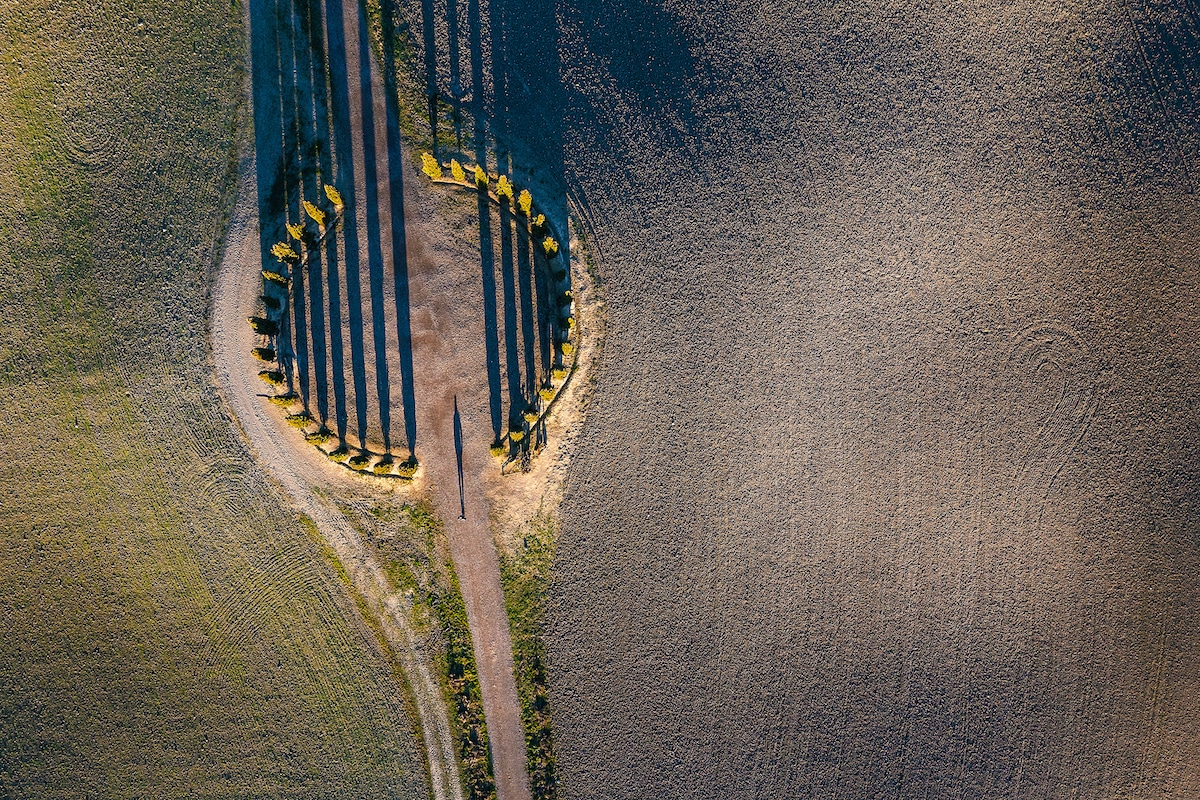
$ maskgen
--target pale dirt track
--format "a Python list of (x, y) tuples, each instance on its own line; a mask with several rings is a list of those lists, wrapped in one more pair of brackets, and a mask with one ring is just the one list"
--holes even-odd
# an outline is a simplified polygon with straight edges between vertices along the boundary
[(284, 428), (258, 395), (262, 387), (253, 361), (248, 355), (253, 336), (245, 322), (248, 308), (253, 308), (261, 289), (257, 240), (253, 158), (242, 161), (236, 207), (228, 229), (225, 251), (213, 290), (211, 341), (221, 390), (258, 459), (267, 467), (298, 511), (311, 518), (353, 580), (355, 589), (378, 615), (390, 647), (402, 667), (416, 700), (436, 800), (462, 800), (455, 749), (440, 689), (430, 671), (429, 658), (408, 623), (401, 599), (392, 593), (382, 569), (341, 513), (312, 491), (338, 484), (338, 470), (299, 437), (296, 431)]

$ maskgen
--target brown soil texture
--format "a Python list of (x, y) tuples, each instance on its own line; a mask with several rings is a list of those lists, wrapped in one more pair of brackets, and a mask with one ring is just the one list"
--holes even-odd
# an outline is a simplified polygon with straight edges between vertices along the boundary
[[(784, 3), (573, 2), (557, 5), (557, 40), (531, 35), (508, 54), (534, 94), (563, 91), (538, 130), (566, 152), (565, 174), (603, 254), (610, 324), (604, 364), (566, 488), (549, 643), (560, 773), (571, 798), (1200, 797), (1200, 566), (1197, 518), (1197, 284), (1200, 244), (1197, 9), (1191, 4)], [(555, 20), (555, 8), (514, 4), (504, 13)]]

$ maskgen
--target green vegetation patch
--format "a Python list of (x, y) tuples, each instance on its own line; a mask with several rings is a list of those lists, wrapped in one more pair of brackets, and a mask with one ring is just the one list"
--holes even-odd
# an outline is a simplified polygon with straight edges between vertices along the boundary
[(557, 782), (543, 638), (546, 606), (557, 537), (556, 521), (548, 514), (540, 512), (525, 526), (523, 539), (514, 552), (500, 555), (501, 573), (512, 639), (517, 688), (526, 736), (528, 764), (534, 800), (549, 800), (557, 796)]
[[(339, 583), (247, 452), (213, 391), (207, 336), (208, 287), (232, 199), (237, 125), (243, 94), (244, 6), (214, 0), (183, 4), (30, 0), (5, 3), (0, 48), (0, 438), (0, 592), (0, 798), (150, 797), (286, 797), (425, 798), (422, 762), (391, 666), (362, 635)], [(53, 458), (28, 458), (30, 448), (55, 454)]]

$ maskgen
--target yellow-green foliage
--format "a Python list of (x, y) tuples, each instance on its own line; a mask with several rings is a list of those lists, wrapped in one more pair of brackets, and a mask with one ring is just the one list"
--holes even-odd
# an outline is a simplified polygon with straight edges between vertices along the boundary
[(305, 435), (305, 441), (314, 445), (321, 445), (326, 443), (332, 439), (332, 435), (329, 430), (323, 428), (315, 432)]
[(320, 226), (323, 226), (327, 215), (311, 202), (305, 199), (302, 204), (307, 215)]
[(574, 345), (569, 342), (563, 342), (561, 345), (561, 350), (564, 356), (570, 357), (575, 351)]
[(293, 414), (286, 417), (286, 422), (292, 427), (301, 429), (313, 422), (313, 418), (306, 412), (300, 412), (302, 413)]
[(286, 242), (279, 242), (271, 247), (271, 252), (279, 261), (295, 260), (299, 258), (297, 252), (293, 249), (291, 245)]
[(524, 432), (520, 430), (510, 430), (509, 434), (509, 438), (512, 442), (516, 443), (521, 441), (524, 437)]
[(442, 167), (434, 156), (428, 153), (422, 153), (423, 172), (431, 179), (436, 180), (441, 179), (443, 174)]
[(566, 378), (569, 371), (565, 368), (558, 367), (552, 370), (552, 376), (554, 380), (562, 380)]
[(286, 229), (291, 237), (297, 240), (302, 240), (304, 233), (303, 225), (299, 223), (286, 223)]
[(547, 257), (552, 257), (558, 253), (559, 247), (558, 243), (553, 237), (547, 236), (542, 242), (542, 246)]
[(542, 400), (547, 402), (551, 401), (554, 397), (554, 393), (553, 389), (549, 388), (542, 388), (539, 392), (539, 396)]
[(349, 457), (349, 451), (344, 445), (327, 454), (331, 461), (338, 463), (344, 463)]
[(492, 456), (496, 457), (500, 457), (504, 455), (506, 451), (505, 446), (501, 443), (495, 443), (490, 446), (489, 451)]
[(372, 466), (372, 472), (377, 475), (384, 475), (388, 474), (392, 471), (393, 461), (390, 457), (385, 457)]
[(498, 197), (502, 198), (506, 198), (510, 200), (513, 198), (513, 186), (506, 175), (500, 175), (498, 180), (496, 192)]
[(288, 279), (279, 273), (269, 270), (262, 270), (263, 277), (268, 281), (279, 286), (284, 287), (288, 286)]
[(273, 386), (278, 386), (284, 383), (284, 377), (283, 373), (275, 370), (265, 370), (259, 372), (258, 375), (264, 381)]
[(519, 194), (517, 198), (517, 206), (522, 212), (527, 215), (530, 213), (532, 206), (532, 198), (531, 194), (527, 189), (523, 189)]
[(345, 206), (341, 195), (335, 187), (326, 183), (323, 188), (326, 196), (331, 203), (339, 210)]
[(546, 223), (546, 218), (544, 214), (539, 213), (534, 219), (532, 224), (536, 228), (540, 229), (545, 227)]
[(411, 479), (415, 474), (417, 470), (418, 464), (415, 459), (409, 459), (400, 463), (396, 468), (396, 472), (401, 478)]
[(524, 412), (523, 417), (526, 423), (531, 425), (537, 422), (539, 415), (537, 411), (533, 410), (528, 411)]
[(489, 179), (487, 174), (481, 165), (476, 165), (474, 171), (475, 182), (478, 187), (485, 188), (489, 185)]
[(252, 316), (248, 318), (249, 324), (256, 333), (265, 336), (273, 336), (277, 334), (279, 329), (278, 323), (272, 320), (262, 317)]
[(452, 176), (456, 181), (465, 182), (466, 178), (465, 172), (461, 164), (456, 159), (452, 159), (450, 163), (450, 168)]
[(255, 358), (261, 361), (268, 362), (274, 361), (276, 357), (276, 352), (274, 348), (255, 347), (252, 352)]

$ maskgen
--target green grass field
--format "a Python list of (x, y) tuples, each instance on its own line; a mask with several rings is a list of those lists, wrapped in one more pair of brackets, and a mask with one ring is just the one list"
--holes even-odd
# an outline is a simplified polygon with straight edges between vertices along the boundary
[(120, 797), (425, 796), (423, 768), (405, 711), (403, 690), (300, 521), (282, 507), (230, 424), (213, 387), (206, 338), (206, 290), (231, 196), (233, 155), (243, 88), (243, 10), (218, 1), (181, 5), (76, 2), (7, 4), (0, 24), (0, 364), (0, 764), (0, 797)]

